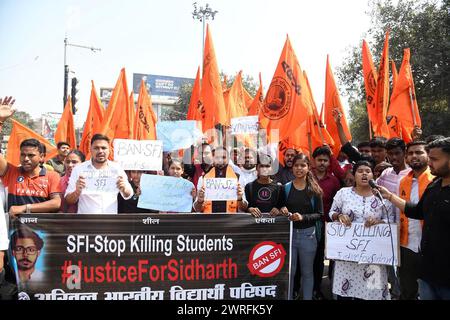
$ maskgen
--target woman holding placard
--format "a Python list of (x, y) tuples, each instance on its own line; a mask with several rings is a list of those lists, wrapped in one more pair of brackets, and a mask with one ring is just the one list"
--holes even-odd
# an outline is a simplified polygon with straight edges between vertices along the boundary
[[(309, 159), (305, 154), (301, 153), (295, 156), (293, 160), (293, 172), (295, 179), (284, 186), (286, 201), (286, 205), (280, 210), (282, 214), (288, 216), (289, 220), (293, 221), (293, 230), (291, 250), (292, 254), (291, 278), (290, 289), (294, 288), (294, 277), (297, 267), (297, 260), (300, 259), (301, 283), (301, 287), (303, 295), (303, 300), (312, 300), (314, 280), (314, 274), (313, 269), (318, 240), (321, 236), (317, 233), (322, 229), (318, 224), (322, 222), (323, 213), (322, 190), (312, 174)], [(293, 298), (292, 292), (290, 297)]]
[[(358, 161), (353, 168), (353, 174), (355, 178), (355, 186), (343, 188), (336, 193), (329, 215), (332, 220), (338, 222), (348, 227), (353, 223), (364, 223), (366, 228), (373, 226), (380, 223), (385, 223), (388, 215), (392, 218), (395, 214), (391, 202), (385, 201), (385, 210), (381, 201), (375, 197), (369, 184), (369, 180), (373, 179), (373, 168), (371, 163), (367, 161)], [(388, 288), (387, 270), (385, 265), (365, 264), (349, 261), (336, 260), (333, 278), (332, 292), (337, 295), (339, 299), (390, 300), (390, 296)]]

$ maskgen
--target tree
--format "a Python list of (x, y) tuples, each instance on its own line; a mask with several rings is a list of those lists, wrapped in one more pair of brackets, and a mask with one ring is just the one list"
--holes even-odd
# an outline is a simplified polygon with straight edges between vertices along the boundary
[[(29, 128), (33, 130), (35, 130), (35, 122), (32, 118), (31, 115), (26, 112), (22, 111), (16, 111), (12, 117), (15, 120), (23, 124)], [(6, 121), (8, 122), (5, 122), (2, 129), (1, 135), (2, 141), (4, 137), (5, 136), (9, 136), (11, 132), (12, 128), (12, 122), (10, 121)]]
[[(371, 49), (375, 62), (378, 66), (386, 30), (390, 29), (390, 59), (395, 60), (398, 70), (402, 60), (404, 48), (411, 48), (411, 62), (415, 85), (417, 99), (420, 110), (424, 135), (437, 134), (450, 135), (450, 1), (399, 0), (396, 6), (391, 0), (371, 0), (369, 13), (372, 20), (372, 27), (365, 35)], [(348, 51), (348, 56), (339, 68), (337, 73), (341, 84), (345, 87), (349, 99), (351, 128), (353, 137), (358, 137), (360, 141), (368, 139), (368, 128), (366, 112), (364, 81), (362, 75), (361, 39), (359, 43)]]
[[(180, 89), (179, 98), (174, 108), (166, 113), (170, 116), (171, 114), (174, 118), (179, 117), (175, 120), (185, 120), (192, 92), (193, 84), (189, 83), (184, 83)], [(242, 82), (245, 89), (254, 97), (259, 87), (259, 82), (255, 81), (254, 78), (248, 75), (242, 75)], [(236, 76), (231, 76), (227, 75), (223, 72), (221, 72), (221, 81), (223, 82), (224, 78), (227, 77), (227, 87), (230, 88), (233, 83)]]

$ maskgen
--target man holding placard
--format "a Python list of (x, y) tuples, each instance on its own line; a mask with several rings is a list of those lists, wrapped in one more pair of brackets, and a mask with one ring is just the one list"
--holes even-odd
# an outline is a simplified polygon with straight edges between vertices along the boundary
[(196, 212), (211, 213), (227, 212), (228, 213), (236, 213), (239, 209), (243, 211), (246, 207), (247, 202), (242, 188), (238, 182), (238, 176), (228, 164), (229, 162), (229, 155), (227, 150), (223, 147), (218, 147), (212, 151), (213, 157), (213, 163), (214, 167), (205, 175), (199, 179), (197, 186), (198, 196), (194, 204), (194, 208)]
[(78, 202), (78, 213), (106, 213), (110, 214), (117, 213), (118, 204), (116, 195), (120, 192), (125, 201), (133, 196), (133, 190), (127, 178), (125, 171), (116, 163), (108, 160), (110, 152), (109, 138), (100, 134), (96, 134), (92, 137), (91, 144), (91, 159), (77, 166), (73, 169), (65, 195), (65, 199), (69, 205)]

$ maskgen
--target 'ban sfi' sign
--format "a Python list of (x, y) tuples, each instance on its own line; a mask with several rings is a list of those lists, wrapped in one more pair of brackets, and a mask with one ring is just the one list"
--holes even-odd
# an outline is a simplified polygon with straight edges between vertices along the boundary
[(286, 254), (285, 250), (281, 244), (277, 244), (274, 242), (269, 241), (265, 241), (260, 243), (253, 248), (250, 254), (249, 258), (248, 267), (251, 273), (252, 274), (257, 275), (261, 277), (272, 277), (276, 275), (283, 268)]

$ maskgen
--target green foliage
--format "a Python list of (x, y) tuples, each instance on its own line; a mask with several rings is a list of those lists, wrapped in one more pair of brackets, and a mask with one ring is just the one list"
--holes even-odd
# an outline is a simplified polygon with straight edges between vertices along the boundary
[[(35, 122), (32, 118), (31, 115), (26, 112), (22, 111), (16, 111), (12, 117), (15, 120), (23, 124), (29, 128), (33, 130), (35, 130)], [(9, 136), (11, 132), (12, 128), (12, 122), (10, 121), (6, 121), (3, 126), (1, 133), (2, 139), (3, 141), (3, 136)]]
[[(396, 5), (390, 0), (370, 0), (370, 13), (372, 25), (365, 35), (374, 59), (375, 66), (379, 65), (386, 30), (390, 29), (389, 47), (390, 59), (394, 60), (399, 70), (403, 56), (403, 49), (410, 48), (411, 52), (411, 62), (417, 98), (422, 120), (424, 135), (437, 134), (450, 135), (450, 0), (440, 1), (427, 1), (399, 0)], [(362, 38), (359, 44), (348, 50), (348, 56), (337, 70), (338, 77), (350, 100), (352, 136), (360, 138), (360, 134), (367, 130), (367, 116), (362, 116), (366, 109), (365, 104), (365, 93), (362, 69)]]

